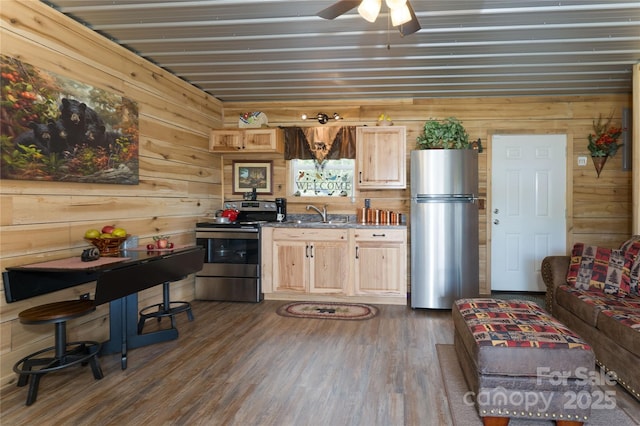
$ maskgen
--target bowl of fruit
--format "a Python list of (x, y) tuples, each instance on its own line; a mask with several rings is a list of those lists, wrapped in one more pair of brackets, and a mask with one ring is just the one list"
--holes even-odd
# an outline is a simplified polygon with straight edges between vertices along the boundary
[(98, 249), (101, 256), (118, 256), (120, 253), (120, 248), (122, 244), (129, 237), (125, 229), (116, 227), (113, 225), (108, 225), (103, 227), (101, 231), (94, 229), (90, 229), (85, 232), (84, 238)]

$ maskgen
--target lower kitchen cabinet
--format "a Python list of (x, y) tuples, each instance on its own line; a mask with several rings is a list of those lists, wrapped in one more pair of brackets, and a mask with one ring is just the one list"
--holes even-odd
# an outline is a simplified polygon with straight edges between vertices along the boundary
[(354, 235), (353, 239), (355, 246), (355, 270), (354, 291), (355, 295), (399, 296), (406, 299), (407, 287), (406, 283), (407, 279), (407, 244), (406, 229), (401, 230), (379, 229), (356, 229), (352, 231)]
[(273, 292), (326, 293), (346, 294), (349, 272), (348, 249), (348, 230), (335, 230), (279, 228), (273, 231), (271, 248), (272, 288)]
[(407, 228), (395, 229), (384, 228), (368, 229), (353, 228), (331, 229), (305, 228), (280, 228), (262, 227), (262, 290), (266, 299), (281, 300), (352, 301), (386, 304), (406, 304), (407, 278)]

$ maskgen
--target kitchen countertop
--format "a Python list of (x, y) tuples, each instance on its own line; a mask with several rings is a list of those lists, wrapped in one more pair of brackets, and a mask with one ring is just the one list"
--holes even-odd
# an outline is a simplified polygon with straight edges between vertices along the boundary
[(286, 228), (309, 228), (332, 229), (397, 229), (406, 228), (406, 223), (394, 224), (395, 225), (388, 224), (380, 225), (365, 223), (357, 223), (355, 215), (328, 215), (328, 222), (323, 223), (317, 214), (310, 215), (304, 214), (293, 214), (288, 216), (286, 222), (270, 222), (262, 224), (261, 227)]

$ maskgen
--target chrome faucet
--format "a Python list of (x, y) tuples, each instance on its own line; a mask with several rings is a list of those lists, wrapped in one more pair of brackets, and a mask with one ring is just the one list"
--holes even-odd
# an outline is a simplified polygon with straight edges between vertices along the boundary
[(327, 222), (327, 206), (328, 205), (324, 204), (322, 210), (313, 205), (307, 205), (306, 208), (307, 211), (311, 209), (315, 210), (318, 214), (320, 214), (322, 218), (322, 222), (325, 223)]

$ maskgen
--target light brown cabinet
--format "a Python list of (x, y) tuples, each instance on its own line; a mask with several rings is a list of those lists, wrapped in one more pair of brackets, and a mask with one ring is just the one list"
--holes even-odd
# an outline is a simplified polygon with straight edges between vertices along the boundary
[(354, 295), (398, 296), (402, 301), (406, 300), (407, 288), (406, 282), (407, 272), (406, 266), (407, 260), (407, 236), (406, 229), (352, 229), (355, 251), (355, 264)]
[(213, 152), (230, 153), (237, 153), (241, 152), (254, 153), (284, 153), (284, 135), (282, 129), (276, 128), (256, 128), (254, 129), (212, 129), (210, 135), (209, 150)]
[(354, 228), (332, 229), (310, 228), (281, 228), (263, 227), (262, 232), (262, 289), (266, 299), (279, 300), (313, 300), (314, 296), (319, 300), (348, 300), (373, 303), (406, 305), (407, 287), (407, 233), (404, 227), (398, 229), (382, 228)]
[(358, 127), (356, 133), (356, 164), (357, 188), (362, 189), (406, 189), (406, 128), (402, 126), (380, 126), (378, 127)]
[(271, 270), (272, 281), (270, 286), (273, 292), (323, 293), (346, 294), (348, 290), (346, 277), (350, 276), (348, 256), (348, 231), (333, 229), (329, 230), (319, 229), (285, 228), (273, 229), (270, 250), (263, 250), (263, 257), (271, 258), (267, 261)]

